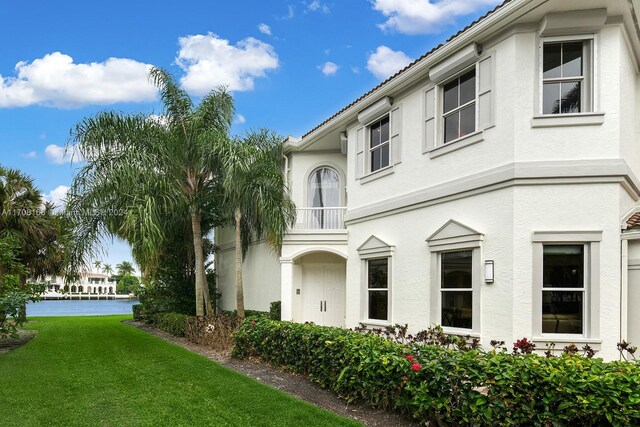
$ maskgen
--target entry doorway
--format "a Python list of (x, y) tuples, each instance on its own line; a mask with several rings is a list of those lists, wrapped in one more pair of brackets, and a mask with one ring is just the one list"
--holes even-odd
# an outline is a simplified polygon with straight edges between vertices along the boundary
[(319, 325), (341, 327), (345, 327), (345, 312), (346, 264), (343, 259), (342, 262), (320, 263), (302, 263), (302, 322), (312, 322)]

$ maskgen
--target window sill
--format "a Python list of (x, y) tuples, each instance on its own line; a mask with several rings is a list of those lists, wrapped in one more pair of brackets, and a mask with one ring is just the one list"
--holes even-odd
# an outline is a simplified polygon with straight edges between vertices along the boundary
[(536, 350), (541, 351), (541, 350), (546, 351), (547, 349), (546, 344), (551, 342), (555, 343), (554, 352), (562, 352), (565, 347), (571, 344), (575, 344), (580, 351), (586, 343), (596, 351), (600, 351), (602, 342), (600, 339), (591, 338), (587, 338), (577, 335), (557, 334), (559, 335), (546, 335), (535, 337), (530, 341), (536, 345)]
[(602, 125), (604, 121), (605, 112), (596, 112), (594, 113), (557, 114), (551, 114), (534, 116), (531, 121), (531, 127), (534, 128), (557, 127), (576, 126), (595, 126)]
[(473, 133), (449, 142), (447, 143), (431, 149), (427, 151), (431, 159), (436, 158), (449, 153), (483, 141), (484, 139), (484, 135), (482, 131), (477, 131)]
[(359, 322), (359, 323), (367, 327), (382, 328), (380, 327), (384, 328), (388, 326), (391, 326), (391, 322), (387, 321), (377, 320), (363, 320)]
[(481, 334), (472, 330), (468, 330), (456, 328), (453, 328), (443, 327), (443, 332), (448, 335), (454, 335), (459, 336), (465, 338), (467, 337), (472, 338), (481, 338)]
[(388, 175), (392, 174), (394, 171), (393, 166), (387, 166), (387, 167), (368, 174), (359, 179), (361, 184), (362, 184), (370, 182)]

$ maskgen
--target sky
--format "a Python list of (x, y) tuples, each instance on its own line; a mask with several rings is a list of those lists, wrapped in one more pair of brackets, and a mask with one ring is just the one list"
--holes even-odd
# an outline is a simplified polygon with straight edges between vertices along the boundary
[[(34, 178), (37, 186), (48, 199), (61, 206), (75, 171), (83, 164), (64, 151), (71, 129), (84, 118), (105, 110), (129, 113), (161, 114), (162, 110), (155, 88), (148, 83), (147, 74), (151, 66), (162, 67), (174, 75), (196, 102), (211, 89), (225, 84), (234, 96), (236, 111), (232, 133), (241, 134), (250, 129), (267, 127), (284, 136), (300, 136), (395, 72), (498, 4), (499, 0), (251, 0), (219, 1), (113, 0), (108, 2), (51, 0), (0, 1), (0, 112), (0, 165), (19, 169)], [(122, 242), (105, 242), (104, 261), (113, 265), (132, 258), (128, 246)]]

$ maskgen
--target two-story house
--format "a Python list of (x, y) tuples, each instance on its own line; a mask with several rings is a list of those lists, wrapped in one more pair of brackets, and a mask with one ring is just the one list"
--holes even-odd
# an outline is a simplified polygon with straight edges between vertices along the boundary
[[(640, 344), (640, 76), (640, 0), (512, 0), (504, 3), (299, 138), (288, 138), (284, 168), (298, 212), (297, 226), (287, 234), (280, 258), (261, 242), (251, 247), (243, 269), (247, 308), (267, 310), (270, 301), (282, 300), (282, 319), (338, 326), (408, 324), (413, 332), (438, 323), (449, 333), (478, 337), (485, 347), (494, 339), (509, 343), (526, 336), (542, 348), (551, 340), (560, 349), (569, 343), (588, 344), (607, 360), (619, 357), (615, 345), (623, 338)], [(216, 235), (218, 280), (224, 309), (235, 309), (233, 234), (221, 229)]]

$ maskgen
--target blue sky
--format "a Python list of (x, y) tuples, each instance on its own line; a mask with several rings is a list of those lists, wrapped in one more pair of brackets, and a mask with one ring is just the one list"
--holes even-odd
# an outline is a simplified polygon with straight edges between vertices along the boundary
[[(175, 75), (196, 100), (209, 90), (223, 83), (233, 91), (237, 113), (233, 133), (241, 133), (249, 128), (268, 127), (283, 135), (301, 135), (396, 71), (499, 3), (495, 0), (357, 0), (184, 1), (147, 0), (96, 2), (25, 0), (17, 2), (0, 1), (0, 38), (3, 42), (0, 59), (0, 165), (17, 168), (32, 176), (43, 193), (56, 202), (62, 199), (78, 165), (62, 155), (71, 128), (84, 117), (102, 110), (153, 113), (162, 111), (154, 89), (147, 84), (146, 73), (151, 65), (165, 68)], [(127, 245), (117, 243), (110, 246), (105, 261), (114, 264), (131, 259)]]

